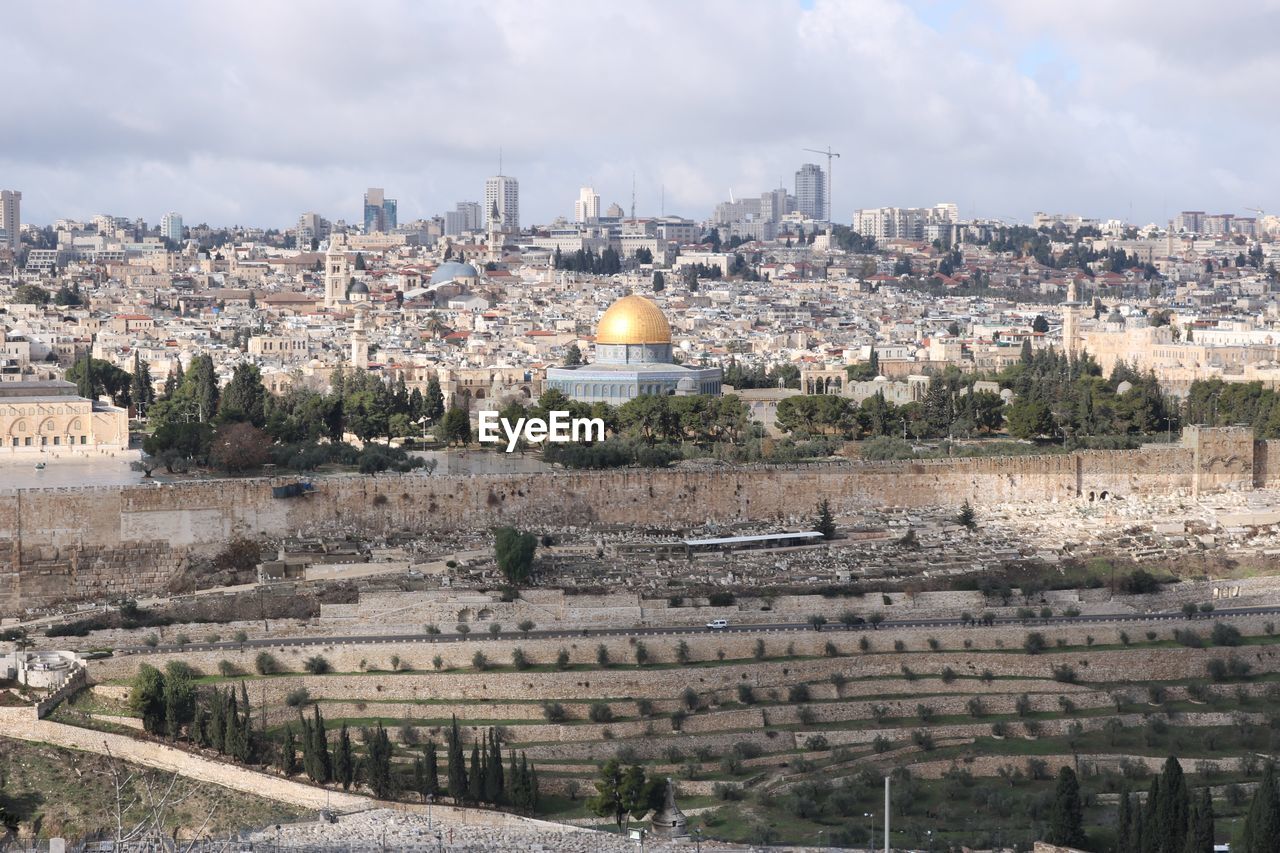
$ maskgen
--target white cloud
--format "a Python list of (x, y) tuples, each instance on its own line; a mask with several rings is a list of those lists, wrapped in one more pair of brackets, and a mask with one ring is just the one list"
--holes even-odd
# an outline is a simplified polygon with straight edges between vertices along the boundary
[(1037, 208), (1156, 219), (1182, 207), (1237, 209), (1262, 202), (1256, 188), (1276, 185), (1277, 168), (1261, 155), (1275, 128), (1269, 82), (1280, 68), (1267, 40), (1280, 22), (1280, 4), (1268, 0), (1232, 15), (1190, 3), (992, 0), (938, 10), (891, 0), (818, 0), (812, 10), (774, 0), (608, 3), (568, 0), (456, 4), (319, 2), (300, 6), (280, 0), (236, 0), (217, 4), (21, 4), (10, 10), (0, 49), (18, 67), (0, 161), (0, 183), (22, 189), (29, 220), (107, 212), (155, 219), (167, 209), (181, 210), (187, 220), (287, 226), (304, 209), (354, 221), (365, 186), (384, 186), (406, 219), (449, 210), (457, 200), (478, 198), (502, 147), (507, 172), (520, 178), (525, 223), (569, 213), (579, 185), (592, 180), (605, 203), (629, 204), (634, 171), (640, 212), (656, 212), (664, 184), (667, 211), (701, 217), (732, 188), (739, 196), (766, 190), (814, 157), (800, 149), (830, 145), (843, 154), (835, 173), (836, 214), (846, 218), (853, 206), (957, 201), (965, 212), (1024, 217)]

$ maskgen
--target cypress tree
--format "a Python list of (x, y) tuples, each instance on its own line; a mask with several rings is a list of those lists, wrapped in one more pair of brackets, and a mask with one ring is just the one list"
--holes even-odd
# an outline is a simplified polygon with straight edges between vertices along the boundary
[(388, 735), (380, 722), (372, 732), (366, 729), (363, 733), (367, 754), (367, 781), (375, 796), (381, 800), (393, 795), (395, 788), (392, 767), (393, 748)]
[(482, 802), (484, 795), (484, 773), (481, 763), (481, 753), (478, 743), (473, 743), (470, 760), (468, 794), (469, 801), (473, 803)]
[(503, 778), (503, 770), (496, 732), (491, 727), (486, 737), (487, 747), (487, 757), (484, 770), (484, 793), (485, 801), (495, 805), (501, 805), (504, 801)]
[(209, 697), (209, 716), (206, 735), (210, 747), (223, 754), (225, 741), (224, 704), (223, 694), (215, 689)]
[(452, 726), (449, 734), (448, 753), (448, 793), (455, 803), (460, 803), (467, 797), (468, 789), (468, 782), (459, 731), (455, 714), (452, 721)]
[(311, 779), (315, 781), (318, 775), (315, 762), (314, 739), (311, 725), (299, 710), (299, 721), (301, 732), (300, 740), (302, 753), (302, 771)]
[(349, 790), (355, 776), (355, 768), (349, 731), (345, 722), (341, 727), (334, 757), (334, 775), (335, 781), (339, 782), (344, 790)]
[(437, 795), (440, 791), (436, 750), (436, 746), (432, 740), (424, 748), (424, 758), (426, 778), (426, 785), (424, 793), (428, 795)]
[(1267, 764), (1261, 781), (1255, 793), (1246, 817), (1242, 835), (1242, 853), (1272, 853), (1280, 848), (1280, 797), (1277, 793), (1275, 774), (1273, 765)]
[(1083, 845), (1085, 838), (1083, 830), (1083, 810), (1077, 776), (1072, 769), (1064, 766), (1059, 773), (1054, 798), (1050, 808), (1048, 829), (1045, 840), (1052, 844), (1071, 847), (1079, 847)]
[(317, 777), (313, 780), (323, 784), (331, 781), (333, 777), (332, 766), (328, 745), (326, 727), (318, 705), (314, 709), (312, 732), (314, 760)]
[(1158, 840), (1156, 850), (1160, 853), (1182, 853), (1186, 840), (1190, 807), (1189, 794), (1180, 763), (1171, 755), (1166, 761), (1162, 770), (1160, 782), (1160, 798), (1156, 811), (1156, 820)]
[(510, 804), (517, 809), (521, 809), (525, 798), (521, 785), (523, 780), (520, 775), (515, 753), (512, 750), (509, 754), (509, 766), (507, 776), (507, 799)]
[(281, 751), (280, 770), (286, 776), (292, 776), (296, 771), (296, 743), (294, 733), (291, 725), (287, 725), (285, 731)]
[(1132, 836), (1132, 805), (1129, 792), (1126, 786), (1121, 788), (1118, 797), (1118, 807), (1116, 825), (1116, 843), (1115, 848), (1118, 853), (1126, 853), (1133, 849)]
[(1197, 801), (1193, 804), (1184, 853), (1213, 853), (1214, 839), (1214, 815), (1210, 788), (1206, 787), (1201, 789), (1201, 793)]
[(1139, 849), (1140, 853), (1159, 853), (1160, 835), (1158, 817), (1161, 794), (1160, 776), (1155, 776), (1152, 780), (1142, 814), (1141, 825), (1141, 843)]
[(524, 786), (526, 794), (525, 811), (532, 812), (537, 809), (540, 799), (539, 783), (536, 769), (527, 762), (527, 754), (522, 752), (521, 765), (521, 773), (525, 778)]
[(243, 733), (240, 722), (234, 689), (229, 689), (227, 694), (226, 707), (224, 718), (224, 753), (238, 759), (243, 750), (239, 743)]

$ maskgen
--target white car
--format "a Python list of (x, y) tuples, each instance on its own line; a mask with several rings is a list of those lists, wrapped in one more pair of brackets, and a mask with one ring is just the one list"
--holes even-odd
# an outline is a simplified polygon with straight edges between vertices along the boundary
[(728, 624), (727, 620), (723, 619), (717, 619), (710, 622), (706, 623), (706, 627), (713, 630), (726, 628)]

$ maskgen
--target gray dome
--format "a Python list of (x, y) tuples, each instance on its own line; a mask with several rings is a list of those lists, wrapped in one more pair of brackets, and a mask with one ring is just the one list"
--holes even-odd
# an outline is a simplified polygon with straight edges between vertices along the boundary
[(356, 281), (349, 287), (349, 293), (362, 294), (369, 294), (369, 287), (362, 281)]
[(451, 261), (442, 264), (431, 274), (430, 284), (437, 284), (446, 283), (458, 278), (478, 278), (479, 274), (476, 268), (470, 264)]

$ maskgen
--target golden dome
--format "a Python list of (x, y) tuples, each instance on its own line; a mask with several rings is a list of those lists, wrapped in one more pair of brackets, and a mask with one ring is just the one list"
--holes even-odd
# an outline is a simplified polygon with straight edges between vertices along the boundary
[(651, 300), (639, 295), (629, 295), (618, 300), (606, 310), (598, 325), (596, 343), (608, 345), (629, 344), (670, 344), (672, 340), (670, 326), (661, 309)]

